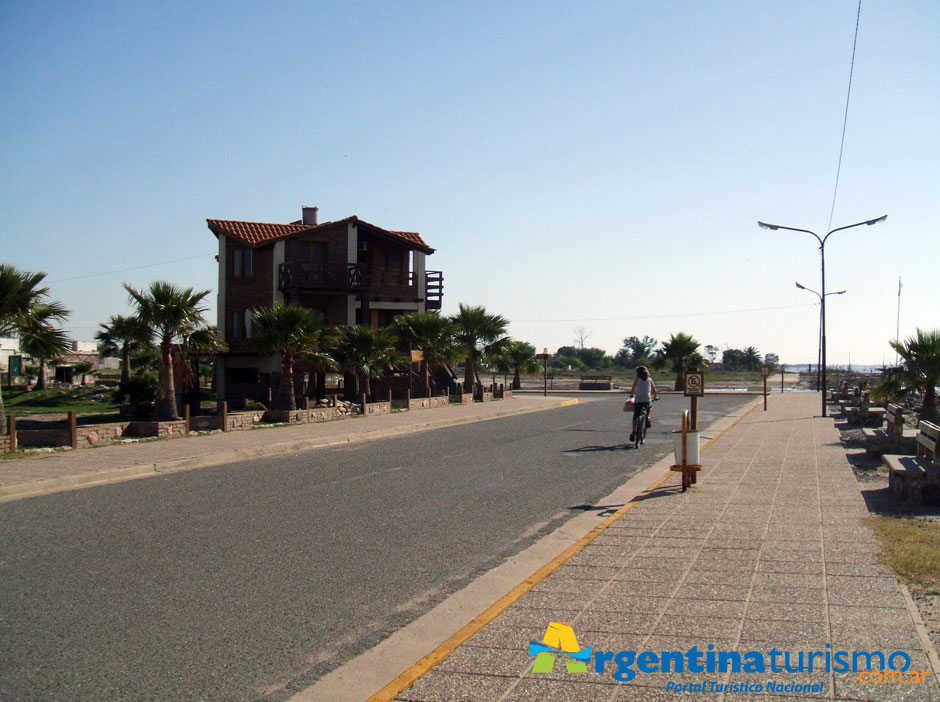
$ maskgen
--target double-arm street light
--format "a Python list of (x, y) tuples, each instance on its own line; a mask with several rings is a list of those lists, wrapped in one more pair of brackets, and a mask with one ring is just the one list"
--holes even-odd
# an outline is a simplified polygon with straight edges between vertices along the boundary
[[(820, 322), (818, 342), (817, 369), (817, 387), (822, 388), (822, 312), (820, 309)], [(818, 292), (797, 282), (795, 284), (797, 288), (811, 292), (819, 298), (821, 306), (823, 296)], [(846, 290), (832, 292), (826, 293), (826, 296), (845, 294)]]
[(822, 237), (810, 230), (766, 223), (758, 221), (760, 227), (772, 230), (787, 230), (808, 233), (817, 239), (821, 256), (821, 292), (817, 293), (820, 297), (821, 311), (820, 315), (821, 337), (821, 357), (822, 379), (821, 385), (822, 403), (822, 417), (827, 416), (826, 395), (826, 326), (825, 303), (826, 292), (825, 283), (825, 244), (829, 237), (836, 232), (864, 225), (870, 226), (887, 220), (887, 214), (883, 216), (830, 230), (826, 235)]

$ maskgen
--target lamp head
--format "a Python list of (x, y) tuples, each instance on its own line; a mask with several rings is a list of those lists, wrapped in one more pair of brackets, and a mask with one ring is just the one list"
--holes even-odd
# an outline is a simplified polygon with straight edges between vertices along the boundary
[(887, 219), (887, 215), (884, 215), (878, 218), (866, 221), (865, 224), (869, 226), (885, 221)]
[(779, 228), (778, 226), (759, 221), (758, 220), (758, 225), (762, 228), (763, 228), (771, 230), (778, 230)]
[(798, 282), (796, 282), (795, 285), (798, 289), (802, 289), (804, 290), (806, 289), (805, 286), (804, 286)]

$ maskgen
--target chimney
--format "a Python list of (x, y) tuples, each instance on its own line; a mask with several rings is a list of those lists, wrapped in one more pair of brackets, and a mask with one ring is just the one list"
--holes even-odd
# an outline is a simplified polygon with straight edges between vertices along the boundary
[(306, 225), (315, 226), (318, 224), (318, 207), (302, 206), (302, 224)]

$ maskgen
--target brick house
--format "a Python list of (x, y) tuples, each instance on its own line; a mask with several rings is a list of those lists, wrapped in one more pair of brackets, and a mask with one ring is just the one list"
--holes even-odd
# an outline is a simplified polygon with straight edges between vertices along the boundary
[(319, 224), (316, 207), (304, 207), (301, 221), (281, 224), (207, 219), (208, 227), (218, 238), (218, 329), (230, 350), (218, 357), (216, 375), (219, 399), (236, 400), (247, 398), (265, 400), (279, 370), (279, 359), (256, 354), (250, 342), (250, 308), (281, 303), (299, 304), (321, 312), (329, 325), (368, 324), (376, 328), (388, 325), (400, 313), (441, 309), (443, 282), (442, 272), (426, 270), (426, 256), (435, 252), (418, 233), (386, 230), (355, 217)]

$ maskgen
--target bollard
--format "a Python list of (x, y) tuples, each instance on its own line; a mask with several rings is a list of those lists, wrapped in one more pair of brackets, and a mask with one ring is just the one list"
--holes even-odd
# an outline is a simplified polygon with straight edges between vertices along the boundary
[(10, 438), (9, 451), (11, 453), (16, 452), (17, 448), (16, 423), (16, 417), (12, 415), (7, 415), (7, 432)]
[(77, 416), (75, 411), (69, 411), (68, 415), (69, 433), (69, 443), (72, 449), (77, 449), (78, 445), (77, 430)]
[(221, 401), (222, 425), (222, 432), (229, 432), (228, 421), (228, 405), (227, 401)]

